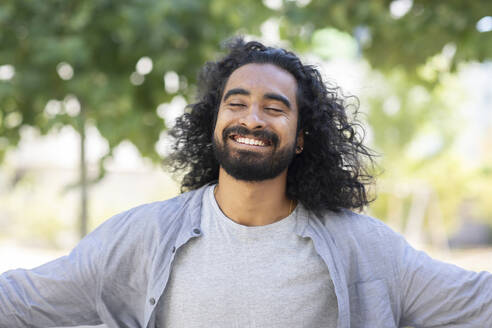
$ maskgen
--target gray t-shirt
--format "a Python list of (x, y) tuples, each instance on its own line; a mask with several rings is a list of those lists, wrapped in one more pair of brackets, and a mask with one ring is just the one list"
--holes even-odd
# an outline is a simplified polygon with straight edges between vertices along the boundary
[(288, 327), (336, 327), (338, 312), (337, 301), (333, 285), (327, 267), (315, 250), (311, 239), (298, 237), (293, 229), (303, 216), (298, 214), (305, 209), (300, 205), (287, 217), (270, 225), (250, 227), (238, 224), (225, 216), (219, 207), (213, 194), (213, 185), (204, 193), (201, 222), (202, 236), (191, 240), (177, 251), (169, 281), (164, 294), (159, 303), (156, 323), (158, 327)]

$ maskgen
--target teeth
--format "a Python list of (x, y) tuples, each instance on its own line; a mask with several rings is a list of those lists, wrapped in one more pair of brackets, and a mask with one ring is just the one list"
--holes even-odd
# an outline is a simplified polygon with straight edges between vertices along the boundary
[(240, 143), (252, 145), (261, 146), (265, 146), (265, 143), (262, 141), (254, 139), (246, 138), (242, 137), (238, 137), (237, 139), (236, 137), (236, 141)]

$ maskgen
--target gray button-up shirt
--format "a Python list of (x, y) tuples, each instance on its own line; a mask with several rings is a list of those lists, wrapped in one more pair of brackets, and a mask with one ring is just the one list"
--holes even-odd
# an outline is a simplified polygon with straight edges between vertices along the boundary
[[(155, 327), (155, 308), (166, 287), (176, 250), (192, 238), (200, 238), (201, 204), (205, 187), (170, 200), (140, 206), (112, 217), (83, 239), (70, 254), (31, 270), (12, 270), (0, 275), (0, 328), (25, 327), (43, 327), (105, 324), (111, 327)], [(318, 253), (326, 264), (333, 282), (338, 302), (338, 328), (361, 327), (492, 327), (492, 275), (486, 272), (476, 273), (431, 259), (425, 253), (414, 250), (401, 236), (376, 219), (346, 211), (336, 212), (325, 212), (321, 217), (307, 211), (304, 223), (296, 226), (296, 233), (302, 238), (311, 238)]]

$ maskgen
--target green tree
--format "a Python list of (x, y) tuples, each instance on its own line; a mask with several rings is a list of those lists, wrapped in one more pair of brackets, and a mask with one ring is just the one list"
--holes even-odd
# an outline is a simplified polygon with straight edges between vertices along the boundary
[[(83, 137), (86, 122), (94, 124), (109, 144), (110, 150), (106, 156), (111, 156), (112, 149), (125, 139), (131, 141), (143, 155), (157, 161), (161, 160), (154, 147), (161, 131), (166, 129), (165, 123), (157, 116), (156, 106), (180, 94), (191, 100), (198, 68), (206, 61), (216, 56), (217, 46), (225, 39), (239, 32), (259, 35), (260, 24), (272, 16), (280, 22), (280, 38), (291, 41), (293, 49), (308, 51), (325, 44), (320, 54), (330, 59), (330, 35), (357, 42), (346, 42), (344, 52), (355, 51), (369, 62), (372, 67), (383, 72), (392, 86), (391, 92), (398, 100), (401, 108), (395, 115), (383, 110), (386, 95), (370, 98), (371, 110), (368, 117), (375, 133), (375, 144), (391, 159), (402, 159), (399, 155), (422, 130), (422, 122), (434, 121), (439, 117), (445, 117), (446, 109), (430, 113), (429, 106), (436, 106), (436, 100), (428, 100), (416, 106), (412, 102), (412, 93), (422, 89), (433, 98), (451, 72), (455, 71), (459, 63), (472, 60), (484, 61), (492, 57), (491, 32), (478, 32), (477, 23), (492, 10), (492, 3), (485, 1), (466, 2), (454, 0), (444, 2), (415, 0), (378, 1), (312, 0), (284, 0), (276, 10), (267, 9), (261, 1), (217, 0), (135, 0), (67, 1), (55, 0), (39, 1), (17, 0), (4, 2), (0, 7), (0, 65), (5, 72), (14, 69), (16, 74), (9, 80), (0, 80), (0, 158), (19, 141), (22, 125), (35, 126), (42, 134), (68, 124), (77, 128)], [(399, 134), (391, 136), (386, 124), (394, 125)], [(448, 129), (443, 138), (444, 146), (452, 141)], [(169, 83), (177, 80), (177, 85), (164, 85), (163, 78), (167, 72)], [(82, 168), (81, 181), (87, 179)]]
[[(219, 0), (196, 1), (146, 0), (98, 1), (84, 0), (70, 1), (54, 0), (42, 1), (16, 0), (2, 3), (0, 7), (0, 64), (4, 70), (16, 70), (12, 78), (0, 81), (0, 159), (19, 142), (21, 128), (26, 125), (36, 127), (43, 134), (66, 125), (71, 125), (80, 131), (82, 151), (86, 121), (94, 124), (109, 144), (110, 150), (106, 157), (111, 156), (111, 150), (125, 139), (131, 141), (143, 155), (156, 161), (160, 160), (154, 146), (161, 132), (167, 128), (156, 112), (157, 104), (170, 101), (176, 94), (190, 95), (192, 91), (198, 69), (206, 61), (216, 56), (217, 45), (238, 31), (258, 33), (260, 24), (269, 16), (269, 10), (259, 1)], [(164, 79), (166, 72), (171, 74), (178, 86), (165, 86)], [(82, 187), (87, 177), (82, 163), (81, 175)], [(86, 233), (85, 218), (82, 222), (81, 235)], [(84, 164), (84, 151), (80, 156)]]
[[(373, 145), (382, 155), (380, 161), (385, 173), (381, 176), (380, 197), (372, 207), (372, 212), (382, 218), (389, 217), (391, 212), (404, 216), (412, 212), (425, 193), (418, 194), (415, 190), (428, 188), (427, 199), (429, 203), (427, 216), (441, 216), (448, 227), (452, 225), (460, 204), (469, 189), (466, 184), (481, 187), (474, 190), (473, 195), (488, 194), (485, 186), (491, 183), (488, 166), (473, 173), (464, 168), (451, 150), (456, 137), (462, 129), (459, 113), (461, 90), (456, 85), (456, 73), (462, 63), (492, 60), (492, 3), (485, 1), (466, 2), (454, 0), (444, 2), (413, 0), (348, 1), (336, 0), (326, 1), (318, 0), (306, 1), (285, 1), (276, 12), (280, 17), (280, 37), (291, 41), (295, 48), (308, 52), (313, 51), (326, 60), (330, 60), (342, 54), (362, 57), (375, 70), (367, 77), (371, 82), (371, 91), (362, 95), (363, 106), (367, 109), (366, 115), (372, 135)], [(441, 214), (437, 213), (431, 202), (439, 203)], [(486, 183), (476, 183), (484, 178), (488, 179)], [(395, 207), (397, 202), (401, 203), (400, 210)], [(480, 197), (481, 205), (488, 203)], [(492, 219), (492, 212), (488, 209), (488, 214)]]
[(490, 30), (490, 16), (477, 25), (482, 18), (492, 14), (492, 2), (483, 0), (468, 2), (459, 0), (441, 1), (407, 0), (347, 1), (341, 0), (312, 0), (305, 7), (299, 4), (305, 1), (285, 1), (285, 6), (276, 13), (287, 18), (282, 21), (282, 37), (288, 40), (296, 40), (296, 47), (305, 48), (309, 46), (310, 36), (317, 30), (330, 27), (349, 33), (358, 39), (363, 56), (370, 62), (373, 67), (387, 71), (396, 68), (404, 69), (408, 74), (415, 74), (418, 67), (426, 63), (428, 59), (440, 53), (446, 44), (457, 49), (449, 65), (453, 71), (460, 62), (477, 60), (482, 61), (492, 58), (492, 34), (486, 31)]

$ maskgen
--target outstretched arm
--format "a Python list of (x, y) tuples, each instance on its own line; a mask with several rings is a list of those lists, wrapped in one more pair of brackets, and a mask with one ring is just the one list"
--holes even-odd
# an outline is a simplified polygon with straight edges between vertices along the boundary
[(441, 262), (433, 259), (423, 252), (414, 249), (402, 238), (398, 241), (399, 247), (398, 262), (402, 295), (402, 319), (401, 324), (419, 327), (492, 327), (492, 274), (487, 272), (478, 273), (465, 270), (454, 265)]
[(0, 327), (33, 327), (70, 326), (83, 324), (96, 325), (101, 323), (96, 308), (99, 279), (98, 269), (101, 250), (97, 239), (90, 235), (81, 241), (77, 247), (68, 255), (55, 260), (31, 270), (20, 269), (8, 271), (0, 275)]

